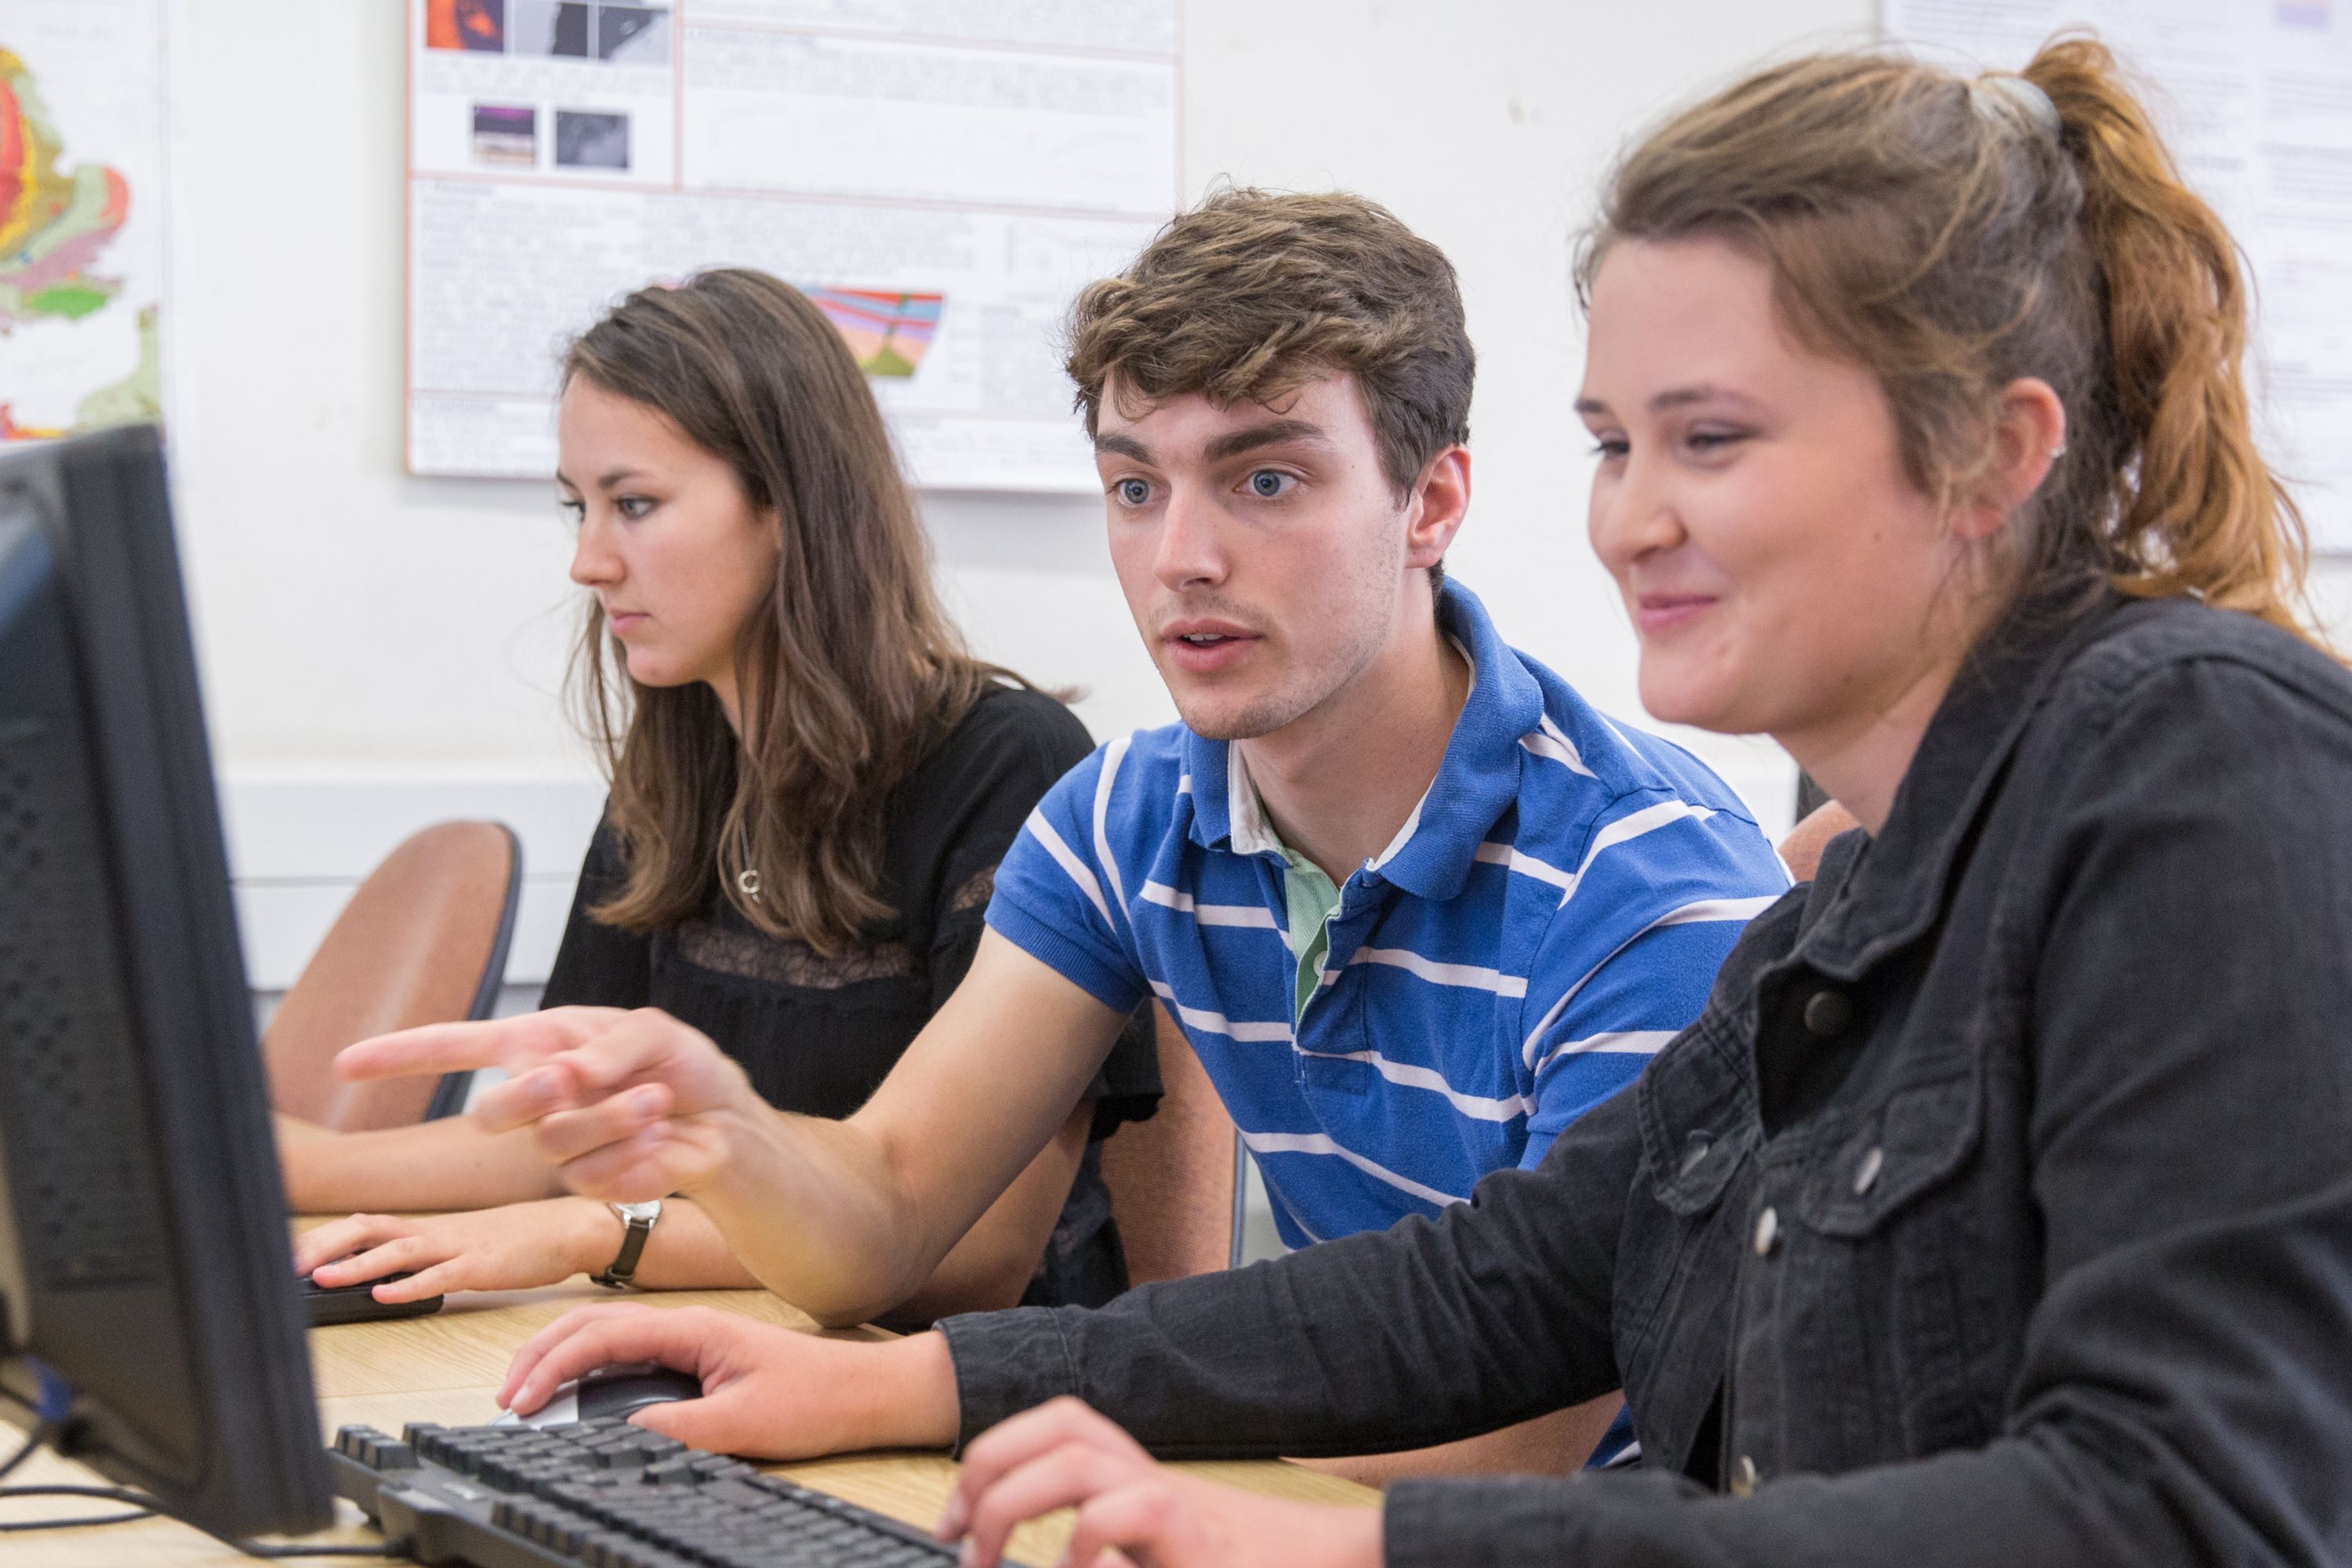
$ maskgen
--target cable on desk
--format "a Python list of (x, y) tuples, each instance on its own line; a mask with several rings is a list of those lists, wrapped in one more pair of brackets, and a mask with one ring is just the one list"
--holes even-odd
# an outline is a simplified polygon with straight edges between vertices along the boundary
[[(0, 1500), (35, 1497), (84, 1497), (130, 1504), (131, 1510), (114, 1514), (0, 1522), (0, 1533), (97, 1526), (133, 1521), (156, 1516), (160, 1511), (155, 1500), (142, 1493), (121, 1488), (60, 1483), (0, 1486)], [(215, 1537), (247, 1556), (268, 1560), (311, 1557), (363, 1557), (383, 1559), (403, 1554), (393, 1543), (306, 1546), (296, 1544), (271, 1545), (243, 1539)], [(41, 1419), (24, 1443), (0, 1464), (0, 1479), (16, 1470), (57, 1434), (58, 1422)]]
[(392, 1542), (365, 1545), (353, 1544), (303, 1546), (298, 1544), (267, 1545), (247, 1540), (227, 1540), (226, 1543), (248, 1556), (269, 1559), (337, 1556), (383, 1559), (406, 1556), (405, 1548)]
[(57, 1427), (53, 1421), (37, 1418), (23, 1445), (4, 1461), (0, 1461), (0, 1479), (4, 1479), (25, 1463), (35, 1451), (48, 1441), (55, 1434)]
[[(126, 1522), (147, 1517), (156, 1510), (154, 1500), (143, 1494), (117, 1488), (59, 1484), (0, 1486), (0, 1500), (41, 1496), (90, 1497), (131, 1504), (135, 1511), (100, 1516), (80, 1516), (65, 1519), (0, 1522), (0, 1533)], [(55, 1438), (60, 1424), (53, 1418), (38, 1418), (23, 1444), (0, 1465), (0, 1479), (4, 1479), (23, 1465), (34, 1452)]]
[(0, 1500), (29, 1497), (52, 1496), (88, 1497), (131, 1504), (131, 1510), (110, 1515), (0, 1522), (0, 1532), (16, 1532), (130, 1522), (154, 1516), (156, 1510), (153, 1500), (141, 1493), (121, 1489), (64, 1484), (47, 1484), (0, 1487)]

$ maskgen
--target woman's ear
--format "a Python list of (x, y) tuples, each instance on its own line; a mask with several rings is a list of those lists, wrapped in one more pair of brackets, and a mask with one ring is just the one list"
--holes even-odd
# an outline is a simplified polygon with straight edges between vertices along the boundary
[(2021, 377), (2000, 392), (1989, 462), (1972, 488), (1972, 496), (1955, 519), (1956, 531), (1964, 538), (1988, 539), (2036, 493), (2066, 449), (2067, 418), (2063, 401), (2048, 383), (2036, 377)]

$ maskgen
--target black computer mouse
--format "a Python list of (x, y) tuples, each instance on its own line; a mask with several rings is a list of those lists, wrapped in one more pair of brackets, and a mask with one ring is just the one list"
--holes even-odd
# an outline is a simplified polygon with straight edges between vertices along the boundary
[(697, 1375), (651, 1362), (594, 1368), (582, 1375), (577, 1384), (579, 1415), (582, 1420), (624, 1416), (650, 1405), (701, 1397), (702, 1388)]
[(557, 1426), (601, 1417), (623, 1417), (649, 1405), (699, 1397), (702, 1391), (696, 1375), (648, 1362), (611, 1365), (588, 1371), (575, 1383), (562, 1384), (545, 1405), (526, 1417), (510, 1412), (499, 1417), (492, 1425), (520, 1425), (537, 1427)]

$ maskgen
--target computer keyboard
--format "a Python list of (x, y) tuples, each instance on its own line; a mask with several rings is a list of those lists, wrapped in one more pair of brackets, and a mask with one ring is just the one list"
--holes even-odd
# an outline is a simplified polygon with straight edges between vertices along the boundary
[(430, 1564), (462, 1563), (483, 1568), (541, 1568), (549, 1563), (608, 1568), (930, 1568), (955, 1562), (955, 1554), (916, 1528), (619, 1420), (600, 1418), (559, 1427), (407, 1426), (398, 1439), (368, 1426), (344, 1426), (328, 1453), (337, 1492), (354, 1502), (415, 1561)]

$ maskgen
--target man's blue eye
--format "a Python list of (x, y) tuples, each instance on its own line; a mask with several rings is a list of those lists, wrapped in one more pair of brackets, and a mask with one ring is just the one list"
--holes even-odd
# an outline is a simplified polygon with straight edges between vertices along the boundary
[(1121, 500), (1129, 506), (1142, 506), (1150, 498), (1150, 486), (1140, 479), (1131, 479), (1119, 482), (1118, 490)]
[(1251, 476), (1250, 484), (1254, 493), (1261, 499), (1276, 499), (1285, 494), (1293, 481), (1292, 476), (1271, 470), (1259, 470)]

